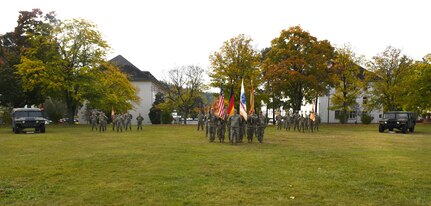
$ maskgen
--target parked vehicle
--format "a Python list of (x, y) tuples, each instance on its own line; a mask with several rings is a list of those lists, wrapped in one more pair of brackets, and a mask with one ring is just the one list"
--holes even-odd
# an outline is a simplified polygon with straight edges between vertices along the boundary
[(43, 116), (41, 110), (37, 108), (14, 108), (11, 115), (12, 117), (12, 131), (16, 133), (16, 134), (20, 133), (25, 129), (30, 128), (34, 128), (36, 133), (37, 132), (44, 133), (45, 131), (45, 122), (47, 121)]
[(401, 111), (391, 111), (383, 113), (383, 118), (379, 121), (379, 132), (384, 132), (387, 128), (389, 131), (393, 131), (393, 129), (398, 129), (402, 131), (403, 133), (407, 133), (407, 131), (412, 132), (414, 132), (414, 130), (416, 123), (416, 117), (415, 113), (411, 112)]

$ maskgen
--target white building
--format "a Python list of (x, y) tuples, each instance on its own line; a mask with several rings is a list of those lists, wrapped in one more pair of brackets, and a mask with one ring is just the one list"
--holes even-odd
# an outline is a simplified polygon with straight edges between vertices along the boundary
[[(148, 115), (152, 106), (153, 102), (155, 101), (155, 97), (158, 92), (163, 92), (162, 88), (163, 88), (162, 84), (148, 71), (142, 71), (131, 63), (121, 55), (119, 55), (109, 61), (118, 66), (122, 72), (126, 74), (131, 83), (138, 88), (137, 91), (137, 96), (141, 98), (139, 104), (134, 104), (133, 109), (127, 112), (133, 115), (132, 124), (137, 124), (136, 118), (140, 113), (144, 119), (143, 124), (152, 124)], [(80, 109), (79, 114), (80, 119), (78, 120), (82, 123), (87, 123), (88, 121), (84, 119), (86, 107), (85, 106)]]
[[(330, 100), (335, 92), (335, 88), (332, 88), (329, 93), (329, 95), (323, 96), (318, 98), (318, 111), (317, 111), (320, 117), (321, 123), (339, 123), (338, 114), (341, 112), (338, 110), (335, 111), (330, 109), (332, 105)], [(363, 105), (367, 103), (367, 97), (365, 97), (362, 92), (356, 99), (357, 106), (354, 111), (349, 111), (348, 123), (361, 123), (360, 117), (362, 113), (365, 109)], [(383, 112), (379, 110), (374, 110), (369, 113), (369, 115), (373, 117), (372, 123), (378, 123), (379, 119), (380, 119)]]
[(155, 101), (155, 97), (158, 92), (163, 92), (162, 88), (163, 88), (162, 84), (148, 71), (142, 71), (131, 63), (121, 55), (119, 55), (110, 60), (110, 62), (118, 66), (122, 72), (126, 74), (131, 83), (138, 88), (137, 92), (137, 96), (140, 97), (140, 104), (135, 104), (133, 109), (128, 112), (133, 115), (132, 124), (137, 124), (136, 118), (140, 112), (144, 119), (144, 124), (151, 124), (151, 122), (148, 115), (152, 106), (153, 102)]

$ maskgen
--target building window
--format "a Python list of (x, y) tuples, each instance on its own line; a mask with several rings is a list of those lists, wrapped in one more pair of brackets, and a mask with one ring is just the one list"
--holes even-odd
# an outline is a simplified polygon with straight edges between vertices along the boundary
[(340, 110), (336, 110), (335, 113), (335, 119), (339, 119), (339, 118), (341, 111)]
[(368, 101), (367, 102), (367, 97), (363, 97), (363, 101), (362, 104), (365, 105), (366, 105)]
[[(348, 116), (348, 119), (356, 119), (357, 115), (358, 114), (354, 111), (349, 111), (347, 112)], [(336, 110), (335, 113), (335, 119), (339, 119), (341, 114), (341, 111), (340, 110)]]
[(357, 111), (350, 111), (349, 114), (349, 119), (356, 119), (356, 115), (357, 117), (356, 112)]

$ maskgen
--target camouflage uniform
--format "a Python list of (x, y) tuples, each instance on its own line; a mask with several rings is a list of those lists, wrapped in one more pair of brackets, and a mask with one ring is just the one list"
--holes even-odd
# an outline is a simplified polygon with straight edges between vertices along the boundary
[(205, 120), (204, 116), (201, 111), (200, 111), (197, 117), (198, 119), (198, 124), (197, 131), (199, 131), (200, 127), (203, 132), (204, 128), (204, 118)]
[(205, 116), (204, 120), (205, 122), (205, 129), (206, 137), (208, 137), (209, 129), (209, 122), (210, 118), (209, 120), (210, 113), (208, 112)]
[(124, 113), (125, 128), (126, 132), (128, 129), (132, 130), (131, 123), (131, 121), (133, 117), (130, 113), (126, 113), (125, 115)]
[(144, 119), (141, 115), (140, 112), (137, 118), (136, 117), (137, 123), (137, 130), (141, 129), (142, 130), (143, 129), (142, 124), (142, 123)]
[(291, 122), (289, 113), (286, 112), (286, 114), (284, 118), (284, 127), (286, 131), (289, 130), (290, 132), (290, 120)]
[(276, 115), (276, 126), (277, 130), (281, 130), (282, 124), (282, 118), (281, 114), (277, 114), (279, 115)]
[(209, 116), (209, 128), (210, 138), (210, 142), (213, 142), (215, 139), (217, 122), (217, 118), (214, 113), (212, 108), (210, 115)]
[(217, 123), (217, 135), (219, 139), (220, 142), (224, 142), (225, 137), (226, 123), (226, 119), (224, 118), (218, 118)]
[(247, 136), (248, 142), (252, 142), (254, 134), (256, 133), (256, 125), (258, 120), (258, 116), (254, 113), (251, 113), (247, 120)]
[(116, 121), (116, 126), (117, 132), (121, 131), (122, 133), (122, 131), (124, 120), (123, 116), (124, 117), (122, 114), (118, 114), (116, 117), (115, 123)]
[(230, 143), (233, 144), (235, 140), (235, 145), (239, 140), (239, 131), (240, 123), (242, 119), (235, 109), (235, 114), (233, 115), (229, 118), (231, 130)]
[(105, 113), (101, 112), (99, 115), (99, 130), (100, 132), (104, 131), (102, 132), (106, 131), (107, 121), (107, 115), (106, 117)]
[(97, 126), (98, 128), (97, 123), (97, 116), (95, 112), (92, 112), (92, 116), (91, 114), (90, 119), (92, 127), (92, 131), (95, 129), (97, 132)]
[(257, 126), (257, 136), (259, 143), (262, 143), (263, 142), (264, 132), (267, 122), (266, 124), (266, 119), (264, 115), (260, 112), (258, 117)]

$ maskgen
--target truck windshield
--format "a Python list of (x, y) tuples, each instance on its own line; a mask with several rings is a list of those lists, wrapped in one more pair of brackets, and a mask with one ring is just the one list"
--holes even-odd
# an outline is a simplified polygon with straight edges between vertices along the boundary
[(388, 114), (384, 114), (384, 118), (387, 119), (395, 119), (395, 114), (393, 113), (386, 113)]
[(406, 119), (408, 118), (408, 114), (404, 113), (400, 113), (402, 114), (397, 114), (397, 118), (401, 118)]
[(18, 111), (20, 112), (15, 112), (14, 116), (18, 118), (23, 117), (42, 117), (42, 113), (39, 111)]

